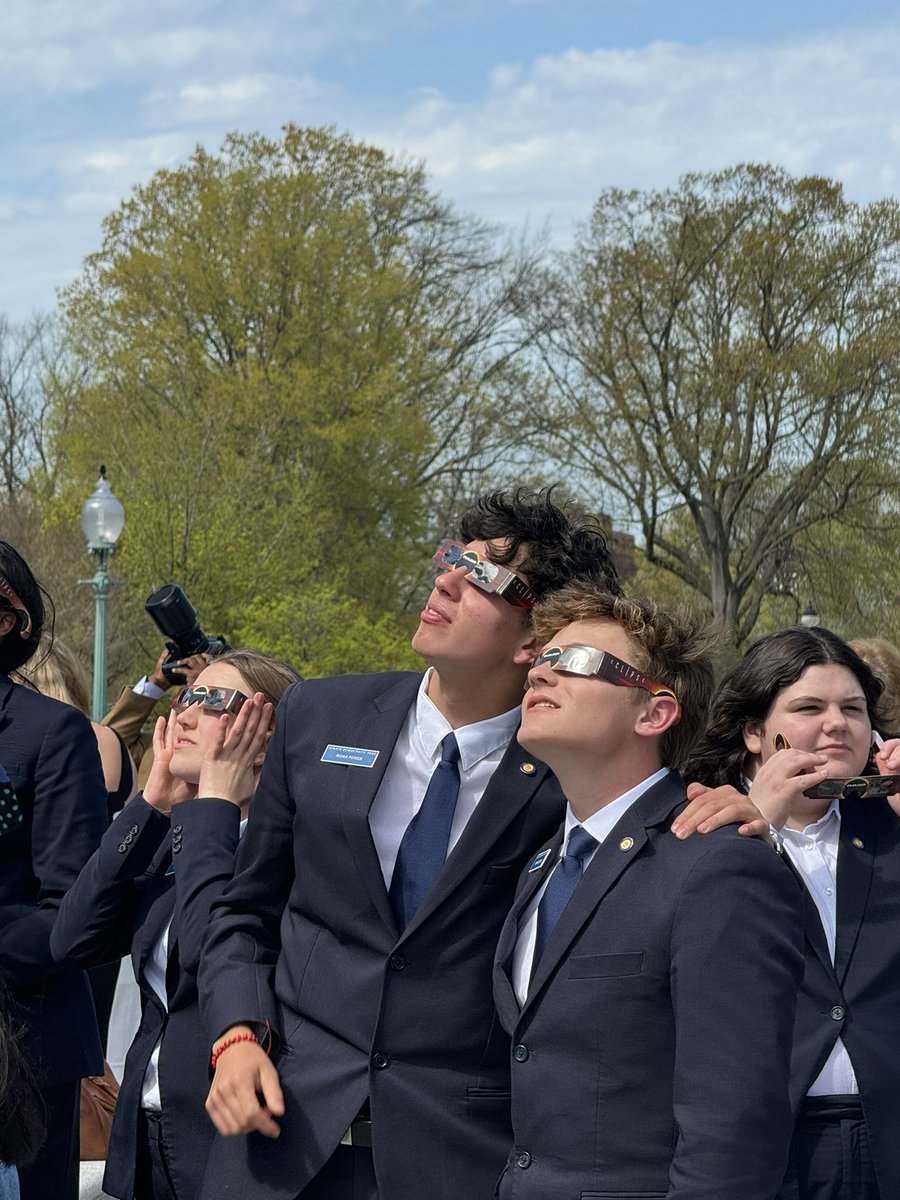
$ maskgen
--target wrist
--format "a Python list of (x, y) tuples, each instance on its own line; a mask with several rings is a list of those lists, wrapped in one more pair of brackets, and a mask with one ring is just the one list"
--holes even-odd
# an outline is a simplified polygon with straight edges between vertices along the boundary
[(271, 1028), (268, 1021), (254, 1029), (250, 1024), (239, 1024), (231, 1027), (227, 1030), (213, 1043), (210, 1064), (214, 1071), (221, 1055), (233, 1046), (242, 1043), (248, 1043), (258, 1045), (267, 1055), (271, 1049), (272, 1037)]

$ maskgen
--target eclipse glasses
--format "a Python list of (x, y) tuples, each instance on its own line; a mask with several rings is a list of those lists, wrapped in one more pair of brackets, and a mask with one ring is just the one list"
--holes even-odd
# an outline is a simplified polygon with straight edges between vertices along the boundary
[(537, 594), (517, 575), (504, 566), (492, 562), (487, 558), (453, 540), (444, 540), (433, 556), (433, 561), (442, 570), (447, 572), (462, 567), (468, 581), (486, 592), (500, 595), (514, 607), (531, 608), (538, 600)]

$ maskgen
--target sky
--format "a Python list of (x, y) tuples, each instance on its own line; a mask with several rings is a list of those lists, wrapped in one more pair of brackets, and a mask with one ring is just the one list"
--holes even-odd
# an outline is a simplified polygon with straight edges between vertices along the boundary
[(333, 126), (427, 167), (434, 188), (461, 208), (518, 230), (545, 231), (553, 245), (567, 245), (604, 187), (664, 188), (685, 172), (713, 170), (748, 161), (777, 163), (795, 174), (814, 173), (840, 178), (850, 198), (864, 202), (900, 192), (900, 0), (480, 0), (3, 0), (0, 26), (0, 314), (16, 322), (57, 307), (57, 289), (78, 275), (83, 257), (100, 246), (102, 218), (156, 169), (178, 167), (199, 143), (215, 152), (228, 131), (277, 133), (284, 123)]

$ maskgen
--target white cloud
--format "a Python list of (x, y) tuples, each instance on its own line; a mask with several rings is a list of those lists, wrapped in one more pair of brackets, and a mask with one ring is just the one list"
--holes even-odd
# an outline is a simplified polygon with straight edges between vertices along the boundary
[(796, 173), (814, 172), (841, 178), (852, 198), (870, 200), (898, 187), (900, 24), (798, 36), (762, 43), (713, 41), (699, 47), (658, 41), (636, 49), (583, 49), (493, 66), (478, 97), (461, 102), (433, 86), (398, 95), (389, 77), (378, 94), (356, 94), (324, 77), (323, 50), (387, 41), (401, 23), (436, 20), (439, 12), (460, 11), (472, 0), (303, 0), (197, 0), (7, 0), (5, 39), (0, 49), (0, 99), (6, 104), (0, 147), (11, 170), (0, 197), (0, 255), (6, 267), (0, 286), (0, 314), (53, 305), (52, 287), (67, 282), (83, 255), (96, 248), (103, 215), (157, 168), (182, 162), (199, 141), (214, 151), (231, 128), (275, 134), (283, 123), (332, 124), (406, 156), (425, 160), (436, 187), (463, 206), (515, 226), (552, 219), (553, 236), (564, 242), (604, 186), (665, 187), (686, 171), (716, 169), (742, 161), (772, 161)]

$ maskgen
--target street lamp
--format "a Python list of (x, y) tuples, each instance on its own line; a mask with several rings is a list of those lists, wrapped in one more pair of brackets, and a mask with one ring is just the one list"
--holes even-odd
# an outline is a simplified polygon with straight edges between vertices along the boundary
[(799, 619), (799, 623), (806, 628), (812, 628), (820, 625), (820, 618), (810, 599)]
[(106, 477), (106, 467), (101, 465), (99, 478), (92, 493), (84, 503), (81, 510), (81, 526), (88, 545), (88, 550), (95, 560), (97, 568), (93, 578), (78, 583), (92, 586), (95, 598), (95, 628), (93, 670), (92, 718), (99, 722), (105, 714), (107, 705), (107, 599), (114, 582), (108, 573), (108, 563), (115, 550), (115, 544), (124, 526), (124, 509), (113, 493)]

